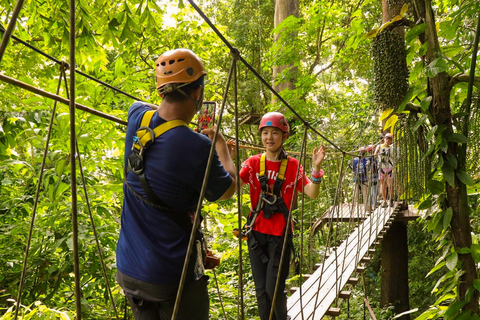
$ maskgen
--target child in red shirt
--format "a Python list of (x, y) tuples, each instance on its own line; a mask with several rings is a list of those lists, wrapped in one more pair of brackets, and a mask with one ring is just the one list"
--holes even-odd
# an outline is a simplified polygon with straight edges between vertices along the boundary
[[(319, 168), (325, 155), (324, 145), (314, 149), (312, 158), (313, 168), (310, 180), (305, 174), (303, 168), (295, 158), (288, 157), (283, 147), (283, 142), (288, 138), (289, 126), (283, 114), (276, 112), (269, 112), (262, 117), (259, 128), (262, 143), (266, 150), (265, 154), (252, 156), (243, 163), (240, 172), (241, 184), (248, 183), (250, 188), (251, 205), (252, 211), (249, 216), (247, 224), (249, 254), (255, 285), (259, 311), (261, 320), (268, 320), (271, 308), (281, 256), (288, 215), (292, 199), (304, 187), (305, 193), (311, 198), (317, 198), (319, 190), (319, 185), (324, 172)], [(288, 245), (284, 256), (275, 306), (273, 320), (287, 320), (285, 282), (289, 272), (289, 265), (292, 245)], [(288, 242), (292, 243), (291, 228), (289, 228)], [(297, 184), (295, 180), (299, 164), (300, 168)], [(278, 176), (284, 176), (283, 182), (279, 182)]]

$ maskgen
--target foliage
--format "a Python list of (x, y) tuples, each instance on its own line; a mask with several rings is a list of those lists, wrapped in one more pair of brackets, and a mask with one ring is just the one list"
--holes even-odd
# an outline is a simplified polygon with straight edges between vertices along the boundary
[[(477, 4), (468, 1), (457, 7), (458, 3), (446, 1), (442, 6), (434, 7), (434, 14), (442, 20), (438, 33), (439, 48), (436, 47), (437, 38), (426, 41), (425, 37), (436, 37), (433, 21), (424, 20), (415, 25), (411, 24), (405, 35), (407, 47), (407, 62), (410, 66), (410, 88), (402, 102), (396, 108), (398, 118), (390, 122), (390, 127), (395, 121), (399, 135), (404, 141), (405, 154), (413, 154), (412, 158), (402, 157), (407, 161), (415, 160), (415, 153), (410, 151), (416, 148), (420, 149), (421, 157), (416, 159), (423, 163), (424, 169), (420, 171), (428, 174), (426, 180), (422, 180), (423, 174), (417, 175), (409, 171), (405, 181), (426, 181), (426, 190), (420, 194), (424, 196), (418, 205), (418, 209), (429, 209), (430, 215), (426, 223), (428, 231), (433, 233), (433, 238), (438, 244), (440, 256), (430, 274), (440, 270), (444, 271), (431, 292), (438, 298), (431, 307), (416, 319), (428, 319), (442, 316), (447, 319), (472, 317), (469, 309), (463, 309), (473, 297), (478, 297), (478, 290), (474, 285), (465, 291), (461, 289), (465, 273), (469, 272), (469, 280), (478, 281), (478, 271), (468, 262), (476, 256), (475, 243), (470, 247), (462, 247), (455, 239), (467, 239), (464, 243), (469, 243), (470, 233), (469, 214), (473, 213), (465, 195), (465, 199), (452, 199), (452, 190), (459, 190), (475, 183), (471, 176), (475, 171), (466, 172), (477, 166), (470, 156), (464, 157), (461, 150), (467, 150), (464, 154), (471, 154), (471, 148), (477, 146), (464, 132), (471, 132), (465, 117), (470, 115), (465, 106), (466, 88), (461, 85), (451, 91), (450, 98), (441, 102), (432, 87), (442, 83), (440, 79), (452, 79), (454, 75), (466, 72), (471, 62), (472, 47), (468, 46), (469, 50), (460, 52), (458, 44), (468, 42), (466, 34), (460, 30), (460, 26), (474, 25), (474, 17), (462, 14), (479, 8)], [(452, 113), (452, 121), (442, 122), (438, 114)], [(411, 13), (418, 20), (418, 10)], [(458, 202), (466, 204), (459, 211)], [(412, 140), (411, 133), (417, 131), (414, 135)], [(412, 143), (419, 145), (413, 148)], [(470, 305), (476, 306), (473, 300)], [(403, 191), (411, 192), (411, 188)], [(389, 126), (388, 120), (385, 129)]]
[[(56, 319), (65, 320), (69, 320), (75, 317), (67, 312), (66, 312), (49, 308), (41, 303), (40, 301), (37, 301), (27, 308), (27, 306), (23, 306), (22, 310), (19, 314), (20, 318), (19, 319), (27, 320), (32, 319), (45, 320)], [(14, 315), (13, 307), (10, 307), (7, 311), (0, 319), (3, 320), (10, 320), (15, 318)]]
[[(52, 101), (1, 82), (0, 88), (0, 304), (4, 319), (11, 319), (8, 307), (17, 294), (37, 188), (39, 193), (23, 297), (22, 317), (48, 318), (63, 312), (72, 318), (74, 308), (71, 215), (69, 112), (67, 106), (59, 105), (54, 110)], [(381, 10), (378, 1), (305, 1), (300, 4), (300, 17), (287, 19), (280, 27), (284, 35), (295, 32), (298, 38), (281, 37), (277, 43), (273, 42), (273, 22), (274, 2), (250, 0), (233, 1), (215, 0), (200, 4), (228, 41), (238, 48), (242, 56), (268, 83), (272, 82), (271, 70), (274, 65), (293, 63), (299, 70), (295, 89), (281, 94), (295, 111), (332, 142), (347, 150), (377, 142), (380, 108), (374, 101), (369, 43), (363, 35), (377, 24)], [(77, 2), (76, 43), (76, 59), (77, 69), (143, 100), (158, 104), (153, 73), (153, 62), (162, 51), (178, 47), (189, 47), (203, 59), (209, 73), (205, 99), (220, 102), (224, 94), (231, 57), (226, 46), (184, 0), (184, 6), (170, 1), (144, 1), (128, 0), (121, 3), (102, 0), (90, 1)], [(85, 181), (78, 180), (78, 200), (82, 298), (82, 311), (85, 318), (105, 319), (114, 317), (100, 263), (83, 189), (85, 185), (106, 266), (108, 278), (118, 310), (123, 310), (125, 303), (119, 287), (115, 285), (115, 251), (121, 207), (124, 127), (77, 109), (75, 117), (77, 140)], [(418, 102), (425, 116), (418, 116), (418, 128), (426, 128), (432, 155), (445, 147), (445, 141), (461, 142), (468, 138), (457, 132), (448, 135), (444, 129), (430, 124), (429, 96), (424, 87), (426, 79), (443, 71), (453, 74), (466, 71), (470, 67), (471, 32), (478, 3), (471, 1), (444, 1), (438, 4), (437, 15), (443, 52), (437, 60), (425, 67), (422, 57), (428, 48), (416, 41), (425, 26), (421, 24), (406, 32), (406, 43), (411, 87), (403, 107)], [(230, 233), (237, 224), (236, 200), (204, 205), (207, 239), (213, 252), (223, 260), (215, 275), (210, 272), (211, 314), (213, 319), (223, 318), (215, 280), (216, 276), (227, 315), (233, 319), (237, 315), (239, 254), (238, 241)], [(26, 1), (14, 35), (61, 61), (68, 61), (69, 10), (63, 1)], [(49, 92), (56, 92), (60, 74), (58, 64), (12, 40), (0, 64), (4, 74)], [(308, 274), (321, 255), (327, 235), (322, 233), (313, 241), (321, 250), (313, 252), (307, 242), (309, 229), (307, 221), (315, 221), (333, 201), (342, 162), (341, 155), (330, 149), (329, 161), (325, 161), (326, 180), (320, 200), (307, 202), (308, 211), (303, 218), (296, 218), (297, 228), (295, 243), (297, 250), (304, 253), (303, 272)], [(76, 102), (125, 120), (132, 99), (76, 74)], [(239, 115), (285, 107), (270, 104), (271, 93), (238, 61)], [(444, 190), (436, 190), (440, 182), (451, 181), (452, 176), (470, 183), (467, 173), (478, 172), (478, 152), (470, 152), (467, 171), (454, 171), (454, 160), (434, 157), (436, 171), (430, 178), (429, 186), (432, 191), (424, 206), (441, 197)], [(437, 268), (446, 275), (437, 288), (442, 298), (453, 292), (442, 285), (452, 283), (458, 269), (451, 246), (442, 243), (441, 247), (449, 250)], [(256, 318), (256, 307), (254, 290), (245, 246), (242, 247), (246, 318)], [(293, 132), (286, 146), (288, 150), (299, 151), (304, 122), (285, 108)], [(223, 131), (233, 136), (234, 104), (230, 87)], [(12, 0), (0, 0), (0, 22), (6, 28), (16, 2)], [(450, 218), (446, 210), (433, 215), (428, 228), (438, 232)], [(458, 85), (451, 96), (457, 116), (461, 114), (465, 91), (463, 85)], [(240, 127), (240, 138), (252, 142), (258, 141), (256, 125)], [(421, 300), (433, 280), (422, 285), (414, 279), (413, 301)], [(308, 151), (324, 139), (308, 131)], [(48, 134), (51, 135), (44, 170), (40, 172)], [(347, 182), (339, 197), (347, 201), (351, 193)], [(248, 197), (243, 197), (242, 216), (248, 213)], [(478, 131), (478, 117), (472, 119), (472, 134)], [(59, 95), (67, 97), (68, 90), (61, 84)], [(345, 226), (336, 226), (333, 232), (346, 232)], [(476, 210), (472, 210), (472, 217), (478, 217), (478, 198)], [(80, 169), (77, 161), (76, 176), (80, 178)], [(479, 226), (475, 225), (474, 233), (479, 234)]]

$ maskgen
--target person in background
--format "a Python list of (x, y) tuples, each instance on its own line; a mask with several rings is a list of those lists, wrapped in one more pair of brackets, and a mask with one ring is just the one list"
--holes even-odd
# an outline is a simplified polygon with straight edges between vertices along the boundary
[(212, 120), (210, 116), (209, 117), (208, 109), (204, 109), (202, 117), (199, 120), (199, 125), (201, 128), (202, 129), (206, 129), (208, 128), (210, 123)]
[(375, 145), (370, 145), (367, 147), (367, 151), (369, 154), (367, 164), (367, 175), (368, 181), (370, 188), (369, 200), (370, 210), (374, 210), (377, 204), (378, 190), (378, 167), (376, 158), (374, 156), (375, 149)]
[(375, 157), (377, 157), (378, 164), (379, 168), (379, 172), (380, 190), (382, 195), (383, 201), (382, 207), (392, 206), (393, 202), (392, 193), (392, 184), (393, 168), (394, 164), (393, 159), (393, 138), (390, 133), (386, 133), (385, 136), (384, 143), (377, 146), (375, 153)]
[[(303, 168), (297, 159), (288, 156), (282, 145), (289, 136), (289, 125), (284, 115), (278, 112), (268, 112), (261, 118), (259, 129), (262, 143), (265, 148), (265, 153), (253, 156), (243, 162), (239, 176), (242, 184), (248, 184), (250, 189), (251, 209), (245, 229), (248, 237), (249, 254), (254, 280), (260, 320), (268, 320), (270, 313), (276, 285), (285, 232), (288, 232), (288, 243), (282, 264), (279, 284), (272, 319), (277, 320), (287, 320), (287, 316), (285, 282), (289, 272), (290, 257), (293, 245), (292, 236), (292, 225), (287, 227), (287, 221), (292, 200), (304, 187), (304, 192), (311, 198), (317, 198), (319, 191), (319, 187), (324, 173), (321, 169), (321, 164), (325, 156), (325, 149), (323, 145), (313, 150), (312, 160), (313, 166), (310, 177), (306, 175)], [(235, 145), (231, 144), (232, 157)], [(295, 176), (300, 165), (299, 176)]]
[(358, 202), (360, 193), (361, 191), (362, 197), (362, 201), (364, 205), (365, 212), (369, 212), (371, 209), (369, 201), (369, 191), (368, 170), (367, 166), (368, 160), (366, 156), (367, 149), (364, 147), (360, 147), (358, 151), (358, 156), (353, 159), (352, 169), (354, 174), (354, 198), (353, 203), (354, 207)]
[[(125, 170), (124, 199), (121, 218), (121, 228), (117, 246), (117, 280), (129, 300), (135, 319), (171, 319), (188, 247), (193, 219), (199, 199), (215, 128), (204, 129), (201, 135), (191, 130), (188, 125), (203, 103), (205, 69), (201, 60), (191, 50), (177, 49), (166, 52), (159, 57), (156, 63), (157, 89), (162, 99), (160, 106), (139, 102), (133, 104), (128, 111), (128, 124), (125, 143)], [(204, 274), (202, 254), (197, 231), (194, 249), (190, 258), (177, 319), (182, 320), (194, 319), (205, 320), (209, 318), (208, 278)], [(216, 150), (207, 184), (205, 198), (210, 201), (230, 198), (236, 191), (236, 169), (223, 136), (219, 133), (215, 146)], [(170, 127), (155, 138), (142, 142), (145, 136), (151, 138), (150, 130), (164, 127), (164, 123)]]

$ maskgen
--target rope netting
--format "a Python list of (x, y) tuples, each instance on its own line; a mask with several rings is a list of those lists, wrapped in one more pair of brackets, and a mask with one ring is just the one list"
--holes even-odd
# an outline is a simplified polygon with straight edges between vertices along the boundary
[[(358, 155), (356, 151), (345, 151), (318, 131), (284, 100), (255, 69), (244, 60), (237, 49), (233, 47), (193, 1), (188, 1), (230, 50), (232, 60), (220, 110), (217, 126), (193, 225), (198, 225), (211, 163), (213, 158), (215, 142), (221, 127), (232, 79), (235, 114), (236, 165), (239, 172), (242, 160), (248, 157), (248, 152), (257, 152), (261, 149), (237, 138), (239, 132), (236, 72), (238, 60), (287, 108), (302, 122), (304, 128), (301, 150), (290, 154), (297, 156), (305, 169), (311, 165), (307, 145), (318, 137), (330, 146), (332, 151), (324, 161), (325, 175), (321, 187), (322, 200), (306, 200), (303, 192), (299, 197), (299, 206), (292, 203), (298, 199), (293, 196), (287, 226), (292, 219), (299, 230), (294, 240), (300, 254), (297, 271), (299, 290), (298, 315), (293, 319), (316, 319), (323, 316), (331, 305), (338, 305), (340, 293), (350, 276), (357, 271), (357, 265), (361, 264), (369, 249), (392, 216), (394, 209), (387, 206), (375, 209), (379, 192), (374, 177), (374, 165), (370, 166), (366, 187), (367, 193), (353, 182), (354, 176), (352, 168), (355, 156), (359, 162), (365, 157), (373, 161), (372, 155)], [(71, 114), (71, 132), (72, 176), (76, 173), (75, 164), (77, 158), (83, 184), (83, 190), (110, 300), (118, 320), (119, 316), (110, 287), (100, 244), (89, 202), (75, 131), (75, 108), (126, 126), (126, 121), (79, 104), (75, 102), (75, 74), (83, 76), (132, 99), (141, 100), (129, 94), (76, 69), (70, 73), (70, 84), (64, 71), (73, 65), (75, 46), (71, 47), (70, 64), (60, 61), (11, 34), (23, 3), (19, 1), (7, 29), (2, 30), (4, 34), (0, 47), (0, 63), (10, 37), (60, 65), (60, 73), (57, 92), (53, 94), (1, 74), (0, 80), (55, 101), (52, 113), (34, 203), (15, 311), (16, 319), (22, 298), (23, 285), (29, 256), (29, 251), (45, 161), (48, 155), (50, 135), (57, 102), (69, 105)], [(422, 156), (422, 151), (411, 147), (415, 134), (407, 129), (411, 125), (404, 125), (396, 129), (399, 153), (395, 159), (401, 159), (395, 169), (392, 199), (409, 199), (420, 193), (425, 184), (426, 178)], [(176, 318), (180, 299), (185, 282), (186, 272), (194, 242), (195, 229), (193, 227), (172, 319)], [(242, 240), (238, 239), (239, 257), (239, 285), (238, 302), (239, 318), (244, 319), (242, 248)], [(74, 252), (76, 285), (77, 319), (81, 319), (81, 287), (79, 281), (78, 247)], [(240, 190), (237, 198), (238, 216), (238, 230), (242, 228), (246, 213), (242, 212), (242, 199)], [(72, 181), (72, 220), (76, 229), (76, 179)], [(302, 285), (307, 277), (303, 270), (313, 271), (317, 270), (318, 276), (309, 288)], [(327, 303), (321, 292), (334, 292), (333, 302), (329, 302), (324, 314), (318, 307)], [(59, 97), (59, 91), (63, 79), (68, 98)], [(71, 31), (74, 36), (75, 13), (71, 17)], [(303, 301), (304, 291), (312, 292), (307, 301)], [(331, 280), (334, 286), (326, 290), (324, 284)], [(287, 241), (283, 241), (282, 260)], [(74, 246), (79, 242), (74, 231)], [(310, 234), (306, 246), (304, 234)], [(421, 177), (422, 184), (411, 177)], [(71, 0), (71, 7), (75, 7), (75, 0)], [(227, 318), (222, 303), (223, 317)], [(360, 180), (358, 169), (356, 180)], [(214, 272), (219, 294), (218, 283)]]

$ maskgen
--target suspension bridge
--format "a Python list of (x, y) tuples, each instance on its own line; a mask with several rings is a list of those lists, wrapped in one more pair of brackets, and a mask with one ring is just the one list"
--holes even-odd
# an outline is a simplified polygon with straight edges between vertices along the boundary
[[(348, 203), (349, 196), (344, 193), (343, 197), (336, 197), (334, 201), (330, 201), (332, 205), (322, 216), (312, 229), (313, 234), (327, 224), (348, 222), (352, 227), (343, 239), (335, 246), (326, 246), (322, 261), (316, 265), (316, 269), (311, 275), (301, 275), (305, 280), (300, 287), (292, 289), (292, 293), (287, 302), (288, 312), (292, 319), (321, 319), (325, 316), (338, 317), (340, 310), (337, 306), (339, 298), (346, 298), (350, 294), (343, 289), (350, 283), (355, 283), (359, 280), (354, 276), (362, 272), (371, 254), (382, 239), (396, 217), (406, 212), (397, 201), (393, 207), (378, 207), (371, 212), (366, 211), (362, 205)], [(0, 80), (31, 92), (71, 106), (73, 114), (75, 108), (97, 115), (111, 121), (126, 125), (125, 121), (79, 104), (75, 102), (75, 94), (73, 90), (69, 100), (4, 75), (0, 75)], [(236, 61), (239, 60), (269, 88), (277, 98), (288, 107), (297, 118), (303, 119), (241, 56), (238, 51), (232, 46), (228, 42), (194, 3), (189, 0), (192, 5), (214, 30), (230, 49), (233, 57), (231, 71), (236, 67)], [(3, 37), (0, 47), (0, 62), (10, 37), (32, 48), (32, 46), (12, 35), (13, 30), (21, 5), (19, 0), (18, 11), (15, 12)], [(319, 136), (342, 154), (342, 169), (346, 156), (355, 157), (355, 152), (346, 152), (332, 142), (320, 132), (304, 120), (305, 128), (311, 131)], [(339, 176), (339, 185), (329, 188), (336, 193), (346, 185), (352, 183), (342, 178), (344, 174), (341, 169), (339, 173), (331, 173), (332, 177)], [(23, 284), (28, 256), (29, 243), (28, 243), (24, 261), (24, 265), (17, 303), (21, 302)], [(66, 64), (42, 52), (38, 52), (46, 57), (60, 64), (60, 79), (65, 76)], [(107, 84), (98, 82), (108, 87), (132, 98), (134, 97)], [(81, 319), (81, 304), (77, 302), (77, 319)], [(75, 275), (78, 279), (78, 252), (75, 252), (76, 258)], [(73, 158), (78, 150), (78, 146), (73, 144), (71, 153)], [(77, 280), (76, 297), (80, 299), (80, 287)], [(97, 80), (75, 69), (74, 71), (95, 81)], [(33, 227), (36, 212), (32, 213), (31, 228)], [(224, 112), (225, 101), (223, 101), (220, 115)], [(196, 214), (196, 220), (200, 213), (201, 204)], [(109, 294), (113, 304), (113, 298), (109, 287)], [(218, 122), (218, 128), (221, 128), (221, 117)], [(76, 28), (72, 25), (73, 35)], [(73, 128), (72, 137), (76, 134)], [(413, 213), (410, 218), (417, 217)], [(115, 309), (117, 320), (119, 315)], [(70, 160), (75, 163), (75, 157)], [(72, 202), (76, 203), (76, 193), (75, 198)], [(48, 139), (46, 149), (48, 151)], [(37, 201), (39, 190), (37, 189)], [(101, 248), (99, 252), (101, 257)]]

